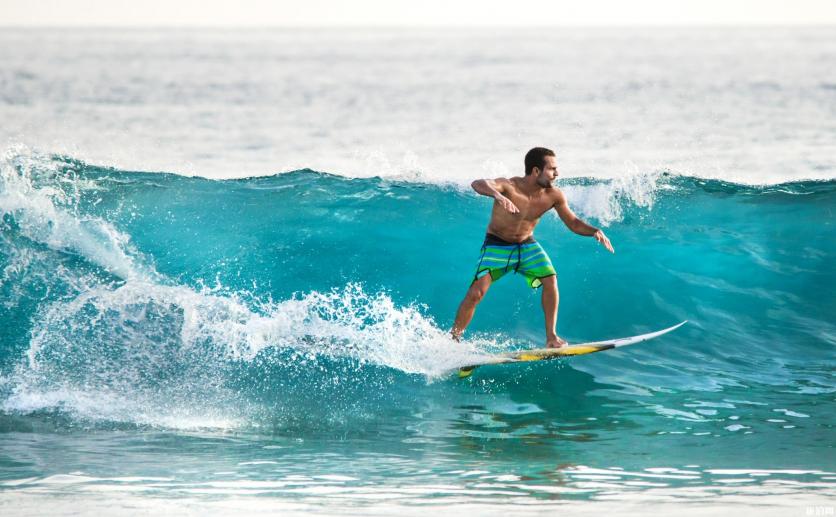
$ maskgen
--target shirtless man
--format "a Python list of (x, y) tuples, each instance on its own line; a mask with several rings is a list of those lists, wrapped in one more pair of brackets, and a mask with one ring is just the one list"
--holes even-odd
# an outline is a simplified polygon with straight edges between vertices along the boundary
[(551, 184), (558, 175), (555, 153), (549, 149), (537, 147), (530, 150), (525, 157), (525, 176), (491, 180), (481, 179), (474, 181), (471, 186), (477, 193), (494, 198), (491, 218), (473, 281), (458, 309), (451, 333), (453, 338), (458, 341), (473, 318), (476, 306), (485, 295), (492, 282), (509, 272), (521, 273), (533, 289), (543, 286), (542, 305), (545, 317), (546, 346), (550, 348), (565, 346), (566, 342), (555, 333), (559, 298), (556, 273), (547, 254), (533, 238), (533, 232), (541, 217), (551, 209), (555, 209), (559, 217), (570, 230), (580, 235), (593, 237), (609, 251), (615, 253), (612, 245), (603, 232), (579, 219), (570, 209), (563, 193)]

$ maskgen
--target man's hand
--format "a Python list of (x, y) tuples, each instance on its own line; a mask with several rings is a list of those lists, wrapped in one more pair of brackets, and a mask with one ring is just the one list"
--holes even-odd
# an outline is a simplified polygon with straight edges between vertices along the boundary
[(497, 193), (494, 198), (505, 210), (512, 214), (519, 213), (519, 209), (507, 198), (503, 194)]
[(610, 241), (604, 233), (599, 229), (592, 236), (600, 243), (609, 251), (612, 253), (615, 253)]

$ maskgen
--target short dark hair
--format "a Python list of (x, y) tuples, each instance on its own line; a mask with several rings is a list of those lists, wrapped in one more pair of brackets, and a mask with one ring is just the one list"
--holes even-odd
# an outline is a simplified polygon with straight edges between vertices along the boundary
[(553, 150), (541, 147), (535, 147), (527, 152), (524, 159), (525, 169), (525, 175), (529, 175), (535, 167), (543, 169), (545, 162), (545, 156), (556, 156)]

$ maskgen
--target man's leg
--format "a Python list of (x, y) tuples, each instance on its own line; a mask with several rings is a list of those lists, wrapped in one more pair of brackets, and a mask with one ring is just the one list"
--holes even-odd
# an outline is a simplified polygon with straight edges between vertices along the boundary
[(545, 320), (546, 340), (546, 345), (549, 349), (566, 345), (566, 341), (556, 335), (556, 327), (559, 298), (559, 294), (556, 275), (541, 278), (542, 286), (542, 297), (541, 297)]
[(451, 335), (456, 341), (460, 340), (466, 328), (472, 320), (476, 306), (482, 299), (488, 290), (492, 281), (490, 273), (489, 273), (476, 280), (472, 283), (458, 309), (453, 327), (451, 330)]

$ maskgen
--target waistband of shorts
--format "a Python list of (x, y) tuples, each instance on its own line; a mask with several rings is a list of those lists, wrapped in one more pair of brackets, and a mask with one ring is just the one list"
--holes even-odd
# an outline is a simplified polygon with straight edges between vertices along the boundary
[(488, 232), (485, 238), (484, 245), (512, 246), (515, 246), (523, 244), (527, 244), (536, 243), (536, 241), (532, 235), (520, 242), (510, 242), (503, 239), (493, 234)]

